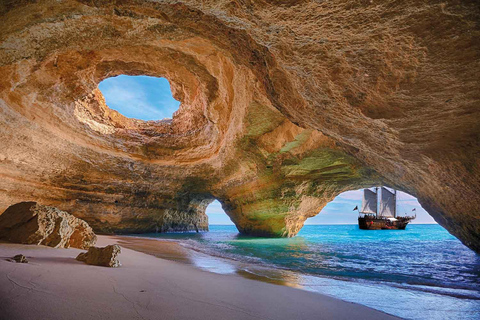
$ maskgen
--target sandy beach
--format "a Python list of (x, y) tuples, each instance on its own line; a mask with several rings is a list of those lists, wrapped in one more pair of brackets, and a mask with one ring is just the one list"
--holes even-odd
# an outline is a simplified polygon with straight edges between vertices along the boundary
[[(354, 319), (397, 319), (397, 318), (364, 306), (342, 301), (331, 297), (296, 289), (243, 278), (239, 276), (215, 274), (197, 269), (187, 264), (163, 259), (123, 247), (120, 257), (122, 268), (109, 268), (86, 265), (73, 259), (83, 250), (73, 249), (54, 249), (50, 247), (0, 243), (0, 319)], [(30, 262), (26, 264), (10, 262), (5, 259), (20, 253), (26, 255)], [(98, 247), (119, 242), (119, 237), (99, 236)], [(160, 250), (165, 254), (165, 243)], [(147, 241), (146, 247), (155, 245)]]

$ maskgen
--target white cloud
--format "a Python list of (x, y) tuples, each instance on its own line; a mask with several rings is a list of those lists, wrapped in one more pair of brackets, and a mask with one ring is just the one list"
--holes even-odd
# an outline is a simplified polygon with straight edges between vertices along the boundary
[[(363, 193), (363, 189), (359, 189), (342, 193), (324, 207), (320, 214), (307, 220), (307, 224), (323, 224), (356, 223), (358, 212), (353, 210), (354, 207), (361, 204)], [(416, 198), (408, 194), (399, 191), (397, 195), (398, 203), (398, 209), (400, 214), (412, 214), (412, 209), (415, 208), (417, 216), (413, 223), (435, 223), (432, 217), (421, 207)]]
[(148, 77), (140, 77), (118, 76), (118, 77), (106, 79), (100, 83), (99, 87), (106, 100), (107, 105), (111, 108), (116, 110), (128, 117), (146, 120), (157, 120), (165, 118), (170, 118), (174, 112), (178, 109), (179, 102), (173, 99), (168, 82), (159, 78), (145, 79)]

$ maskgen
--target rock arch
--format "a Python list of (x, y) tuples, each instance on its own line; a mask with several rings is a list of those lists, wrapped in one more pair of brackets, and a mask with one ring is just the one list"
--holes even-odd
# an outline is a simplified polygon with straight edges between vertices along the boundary
[[(330, 200), (342, 191), (383, 183), (414, 195), (437, 221), (474, 250), (480, 250), (479, 145), (480, 138), (479, 79), (479, 7), (472, 1), (414, 3), (346, 1), (329, 2), (299, 1), (277, 4), (272, 2), (190, 1), (171, 3), (130, 0), (74, 0), (44, 1), (4, 1), (0, 6), (0, 106), (1, 134), (0, 167), (0, 210), (16, 202), (34, 200), (47, 205), (55, 205), (86, 220), (99, 232), (151, 231), (168, 225), (180, 229), (203, 222), (205, 206), (214, 198), (221, 199), (225, 210), (243, 233), (271, 236), (295, 236), (306, 218), (317, 213)], [(144, 122), (131, 120), (107, 108), (96, 85), (103, 79), (117, 74), (163, 76), (171, 82), (174, 97), (183, 103), (171, 121)]]

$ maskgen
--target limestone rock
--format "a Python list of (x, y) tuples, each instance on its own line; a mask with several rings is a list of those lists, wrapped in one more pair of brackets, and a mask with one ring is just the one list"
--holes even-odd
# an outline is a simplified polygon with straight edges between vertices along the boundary
[(77, 256), (76, 260), (85, 262), (90, 265), (93, 265), (109, 267), (118, 267), (122, 264), (118, 261), (117, 257), (121, 252), (120, 246), (116, 245), (109, 245), (103, 248), (97, 247), (90, 247), (87, 252), (81, 253)]
[(85, 249), (95, 244), (96, 240), (96, 236), (90, 227), (86, 222), (71, 215), (65, 212), (52, 207), (40, 205), (35, 202), (23, 202), (11, 206), (4, 212), (0, 216), (0, 239), (15, 243), (44, 245), (59, 248), (67, 248), (71, 247)]
[[(294, 236), (307, 218), (316, 215), (330, 200), (343, 191), (384, 184), (414, 195), (434, 219), (467, 245), (480, 252), (480, 95), (480, 28), (480, 8), (475, 0), (383, 1), (344, 0), (330, 1), (244, 1), (216, 0), (142, 1), (40, 0), (36, 1), (0, 1), (0, 210), (27, 198), (71, 212), (88, 222), (96, 232), (110, 233), (206, 229), (205, 206), (216, 198), (241, 232), (265, 236)], [(146, 121), (126, 118), (107, 106), (97, 84), (104, 79), (122, 74), (165, 77), (171, 82), (172, 94), (182, 104), (170, 120)]]
[(21, 254), (17, 254), (19, 255), (15, 255), (11, 260), (11, 261), (15, 261), (17, 263), (28, 263), (28, 259), (23, 255)]

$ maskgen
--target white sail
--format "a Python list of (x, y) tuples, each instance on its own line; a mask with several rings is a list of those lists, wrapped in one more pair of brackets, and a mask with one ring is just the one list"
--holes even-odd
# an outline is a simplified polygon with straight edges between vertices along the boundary
[(394, 217), (395, 215), (395, 195), (387, 189), (385, 187), (381, 187), (380, 211), (380, 216), (387, 217)]
[(376, 214), (377, 212), (377, 196), (376, 192), (374, 192), (368, 189), (364, 189), (362, 204), (362, 208), (361, 212), (364, 213), (371, 213)]

